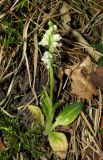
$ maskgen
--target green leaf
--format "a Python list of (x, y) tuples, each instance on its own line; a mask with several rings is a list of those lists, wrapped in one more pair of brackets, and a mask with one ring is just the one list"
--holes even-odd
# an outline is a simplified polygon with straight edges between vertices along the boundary
[(47, 118), (48, 117), (51, 115), (51, 114), (53, 110), (52, 103), (50, 98), (46, 90), (45, 89), (45, 92), (43, 92), (42, 96), (43, 94), (42, 101), (43, 112)]
[(52, 112), (52, 108), (48, 105), (46, 97), (45, 96), (42, 100), (42, 104), (43, 112), (47, 118), (48, 117), (50, 116)]
[(45, 89), (44, 96), (46, 97), (47, 103), (50, 108), (52, 108), (52, 102), (46, 90)]
[(49, 116), (49, 108), (47, 102), (46, 97), (43, 97), (42, 100), (42, 106), (44, 115), (47, 117)]
[(44, 124), (44, 117), (42, 113), (40, 108), (37, 106), (33, 105), (29, 105), (28, 108), (35, 117), (39, 123), (39, 124), (43, 126)]
[(53, 106), (55, 111), (60, 105), (61, 103), (61, 101), (58, 101), (56, 102), (55, 103)]
[(75, 102), (77, 103), (69, 104), (71, 105), (66, 105), (62, 112), (60, 113), (56, 119), (56, 120), (52, 126), (52, 130), (59, 125), (67, 125), (72, 123), (77, 117), (80, 113), (83, 108), (83, 104), (81, 103)]
[(42, 104), (43, 112), (46, 117), (45, 130), (45, 134), (48, 135), (50, 133), (52, 125), (53, 117), (54, 115), (52, 103), (50, 98), (46, 90), (45, 91), (44, 93), (43, 91)]
[(61, 159), (65, 159), (67, 154), (68, 144), (66, 136), (62, 133), (60, 132), (51, 132), (48, 137), (50, 145), (52, 148), (55, 154), (61, 158)]

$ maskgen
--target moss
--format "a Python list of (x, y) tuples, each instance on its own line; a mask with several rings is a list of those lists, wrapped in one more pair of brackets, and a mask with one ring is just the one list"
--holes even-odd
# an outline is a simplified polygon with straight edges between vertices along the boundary
[(29, 159), (29, 157), (32, 157), (36, 159), (39, 159), (42, 154), (41, 147), (41, 131), (40, 127), (32, 123), (32, 125), (28, 127), (29, 126), (24, 126), (26, 127), (21, 129), (19, 118), (14, 119), (10, 118), (9, 118), (4, 115), (4, 116), (0, 117), (1, 126), (0, 127), (0, 131), (2, 132), (2, 136), (4, 140), (7, 145), (7, 150), (2, 152), (0, 156), (2, 159), (0, 160), (12, 159), (14, 155), (15, 158), (17, 155), (19, 156), (21, 152), (25, 158)]

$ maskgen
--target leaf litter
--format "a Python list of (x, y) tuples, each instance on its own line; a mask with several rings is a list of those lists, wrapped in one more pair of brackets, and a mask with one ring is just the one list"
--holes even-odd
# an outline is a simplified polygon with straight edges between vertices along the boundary
[(89, 79), (89, 75), (91, 71), (90, 71), (92, 67), (91, 61), (89, 57), (86, 57), (85, 60), (84, 59), (80, 65), (79, 63), (71, 66), (68, 66), (66, 67), (70, 69), (65, 69), (65, 71), (64, 71), (67, 76), (72, 79), (71, 86), (71, 93), (75, 95), (80, 99), (81, 98), (91, 100), (93, 99), (93, 95), (96, 95), (94, 96), (98, 95), (98, 91), (97, 90), (93, 84), (94, 83), (91, 83)]
[[(5, 112), (1, 112), (0, 124), (4, 127), (13, 126), (13, 132), (15, 128), (17, 124), (17, 130), (20, 134), (22, 126), (24, 126), (26, 131), (29, 129), (33, 128), (33, 122), (35, 123), (36, 131), (38, 130), (38, 125), (31, 115), (28, 112), (28, 106), (32, 104), (36, 106), (40, 104), (40, 97), (43, 87), (45, 87), (49, 90), (47, 71), (43, 67), (40, 59), (43, 51), (38, 44), (39, 40), (46, 29), (48, 21), (51, 20), (56, 23), (59, 29), (58, 30), (62, 37), (62, 45), (56, 52), (56, 57), (60, 59), (55, 62), (55, 85), (54, 98), (61, 100), (64, 104), (76, 101), (83, 103), (84, 107), (83, 110), (77, 120), (70, 125), (63, 128), (64, 133), (68, 134), (68, 151), (66, 159), (81, 160), (85, 159), (89, 160), (96, 159), (103, 159), (103, 128), (102, 124), (103, 110), (103, 104), (102, 100), (103, 94), (103, 67), (98, 67), (97, 62), (103, 54), (98, 50), (99, 44), (102, 44), (103, 34), (103, 22), (102, 18), (103, 16), (102, 12), (103, 8), (101, 5), (102, 1), (84, 1), (80, 2), (75, 0), (67, 1), (58, 0), (46, 1), (48, 0), (32, 1), (26, 1), (20, 4), (19, 1), (11, 2), (13, 1), (8, 1), (2, 0), (0, 8), (0, 17), (1, 25), (6, 27), (2, 27), (0, 39), (1, 41), (0, 48), (1, 55), (0, 62), (0, 91), (5, 96), (0, 96), (1, 109)], [(45, 137), (42, 132), (38, 132), (38, 134), (43, 137), (40, 145), (37, 141), (33, 142), (34, 139), (38, 140), (37, 133), (29, 137), (31, 142), (29, 145), (32, 149), (23, 148), (19, 145), (20, 149), (15, 154), (13, 149), (10, 156), (14, 159), (21, 157), (21, 159), (28, 159), (28, 154), (30, 152), (29, 159), (58, 159), (51, 150)], [(5, 146), (2, 140), (2, 136), (7, 138), (7, 147), (9, 147), (8, 142), (10, 137), (5, 137), (7, 133), (0, 135), (0, 151), (5, 150)], [(5, 122), (5, 117), (11, 117), (7, 115), (12, 115), (12, 121), (14, 121), (14, 117), (19, 118), (14, 126), (9, 122)], [(18, 19), (22, 20), (23, 27), (18, 25), (17, 32), (13, 33), (13, 29), (18, 23)], [(39, 146), (41, 147), (41, 152), (37, 147), (38, 155), (35, 152), (33, 146)], [(10, 150), (2, 153), (2, 157), (8, 154)], [(16, 43), (16, 33), (20, 39)], [(60, 126), (55, 130), (60, 131)], [(9, 42), (13, 37), (14, 39), (9, 44)], [(61, 105), (60, 111), (63, 109), (62, 104)], [(38, 118), (41, 122), (43, 118), (39, 119), (42, 115)], [(95, 46), (94, 44), (98, 45), (96, 50)], [(27, 134), (24, 130), (23, 135)], [(9, 23), (12, 23), (11, 28), (10, 27)], [(57, 73), (61, 74), (59, 78)], [(43, 77), (45, 82), (43, 82), (42, 77)]]

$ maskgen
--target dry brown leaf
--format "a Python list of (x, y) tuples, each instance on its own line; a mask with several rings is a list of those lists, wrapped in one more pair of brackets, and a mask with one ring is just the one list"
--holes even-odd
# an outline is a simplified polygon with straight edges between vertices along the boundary
[[(75, 95), (79, 98), (82, 98), (90, 100), (93, 98), (93, 95), (97, 95), (98, 93), (96, 89), (92, 83), (88, 80), (88, 75), (91, 70), (91, 61), (89, 57), (85, 57), (87, 58), (79, 65), (79, 64), (71, 66), (70, 69), (65, 69), (65, 74), (71, 78), (72, 79), (71, 86), (71, 93)], [(86, 76), (85, 74), (83, 74), (83, 70), (85, 71), (84, 73), (86, 72)]]
[(4, 142), (2, 137), (0, 137), (0, 152), (2, 152), (6, 150), (7, 148), (7, 147)]
[(96, 71), (92, 72), (90, 78), (91, 82), (97, 87), (103, 90), (103, 67), (97, 67)]

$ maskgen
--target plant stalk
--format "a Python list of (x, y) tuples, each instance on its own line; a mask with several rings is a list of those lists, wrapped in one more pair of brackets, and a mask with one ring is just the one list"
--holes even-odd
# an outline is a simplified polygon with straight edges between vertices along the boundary
[(53, 101), (53, 93), (54, 81), (54, 76), (52, 62), (50, 65), (50, 71), (49, 69), (50, 73), (50, 97), (52, 103)]
[(46, 123), (45, 134), (48, 135), (51, 131), (53, 118), (53, 115), (50, 115), (50, 117), (47, 121)]

